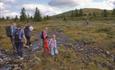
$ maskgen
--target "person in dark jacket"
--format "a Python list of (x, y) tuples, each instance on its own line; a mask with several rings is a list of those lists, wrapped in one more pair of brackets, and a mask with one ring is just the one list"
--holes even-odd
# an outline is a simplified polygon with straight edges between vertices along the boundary
[(32, 47), (31, 40), (31, 35), (33, 30), (33, 26), (31, 25), (29, 25), (24, 28), (25, 37), (27, 42), (26, 41), (26, 46), (28, 49), (31, 45)]
[(22, 49), (23, 47), (23, 43), (26, 41), (23, 28), (21, 26), (17, 27), (17, 28), (14, 34), (16, 36), (14, 38), (15, 42), (16, 52), (19, 58), (22, 59), (23, 59), (23, 53)]

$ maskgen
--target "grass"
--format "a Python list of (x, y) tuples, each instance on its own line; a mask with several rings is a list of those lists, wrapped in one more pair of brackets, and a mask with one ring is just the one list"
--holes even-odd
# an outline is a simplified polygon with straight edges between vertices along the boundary
[[(32, 41), (34, 41), (38, 37), (37, 33), (42, 31), (46, 26), (50, 29), (49, 30), (54, 32), (55, 30), (59, 31), (64, 32), (65, 35), (69, 36), (72, 40), (76, 41), (83, 41), (87, 44), (90, 44), (93, 48), (93, 46), (101, 48), (108, 50), (112, 53), (115, 54), (115, 27), (114, 20), (106, 21), (107, 20), (99, 21), (91, 21), (90, 24), (87, 25), (83, 22), (85, 21), (74, 21), (68, 20), (70, 21), (54, 20), (50, 20), (46, 21), (39, 22), (32, 24), (34, 27), (35, 28), (32, 35)], [(49, 56), (47, 58), (42, 55), (42, 53), (39, 53), (35, 55), (41, 59), (39, 63), (34, 65), (32, 68), (34, 70), (66, 70), (95, 70), (99, 70), (98, 66), (94, 63), (92, 62), (88, 65), (87, 66), (83, 63), (82, 62), (80, 54), (75, 52), (76, 51), (72, 48), (67, 48), (62, 44), (59, 48), (59, 55), (55, 58), (53, 58)], [(0, 22), (0, 41), (1, 47), (5, 48), (6, 49), (11, 49), (11, 46), (9, 38), (5, 35), (5, 26), (9, 25), (10, 23), (10, 21), (4, 21)], [(95, 57), (92, 59), (98, 62), (103, 62), (107, 60), (109, 58), (104, 58), (97, 56), (95, 59)], [(20, 22), (17, 24), (24, 25), (24, 23), (22, 22)], [(31, 65), (28, 62), (26, 65), (27, 67)], [(107, 68), (103, 68), (103, 70), (108, 70)], [(26, 69), (28, 70), (28, 68)]]

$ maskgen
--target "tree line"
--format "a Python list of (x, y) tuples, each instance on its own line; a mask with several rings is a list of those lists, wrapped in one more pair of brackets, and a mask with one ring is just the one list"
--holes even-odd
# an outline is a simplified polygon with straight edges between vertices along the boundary
[(103, 10), (101, 10), (101, 12), (97, 14), (97, 12), (94, 12), (86, 14), (87, 13), (82, 10), (84, 9), (76, 9), (72, 11), (70, 16), (73, 17), (78, 17), (87, 16), (91, 16), (95, 17), (100, 15), (102, 17), (110, 17), (108, 16), (113, 17), (115, 17), (115, 8), (111, 11), (109, 11), (105, 9)]
[(13, 18), (8, 17), (4, 18), (5, 17), (0, 18), (0, 20), (9, 20), (20, 21), (24, 22), (23, 21), (25, 22), (26, 21), (31, 21), (38, 22), (43, 20), (44, 19), (48, 19), (49, 16), (47, 16), (43, 18), (38, 8), (36, 8), (33, 16), (31, 16), (27, 15), (26, 10), (25, 8), (22, 8), (20, 14), (19, 18), (17, 15)]

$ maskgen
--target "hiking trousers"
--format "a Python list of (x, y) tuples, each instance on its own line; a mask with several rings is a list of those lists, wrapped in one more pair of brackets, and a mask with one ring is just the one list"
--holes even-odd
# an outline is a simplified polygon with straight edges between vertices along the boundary
[(23, 51), (22, 50), (23, 46), (23, 42), (15, 42), (16, 47), (17, 55), (21, 57), (23, 56)]
[(49, 54), (50, 52), (50, 50), (48, 46), (48, 40), (46, 39), (44, 39), (44, 52), (45, 54)]
[(27, 39), (26, 45), (30, 47), (31, 43), (31, 39), (30, 41), (31, 37), (30, 36), (26, 36), (26, 41)]
[(51, 47), (51, 55), (53, 56), (58, 54), (58, 49), (54, 47)]
[(15, 41), (12, 35), (10, 38), (12, 45), (13, 52), (16, 48), (15, 47)]

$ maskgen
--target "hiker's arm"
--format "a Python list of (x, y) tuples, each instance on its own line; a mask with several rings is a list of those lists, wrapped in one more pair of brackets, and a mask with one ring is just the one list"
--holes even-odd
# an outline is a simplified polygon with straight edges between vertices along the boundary
[(26, 39), (24, 31), (23, 30), (23, 35), (24, 43), (26, 43)]
[(55, 46), (57, 49), (57, 41), (55, 41)]
[(23, 36), (25, 43), (26, 41), (25, 35), (24, 34)]
[(51, 38), (48, 43), (49, 45), (50, 48), (51, 46), (50, 47), (51, 44)]

